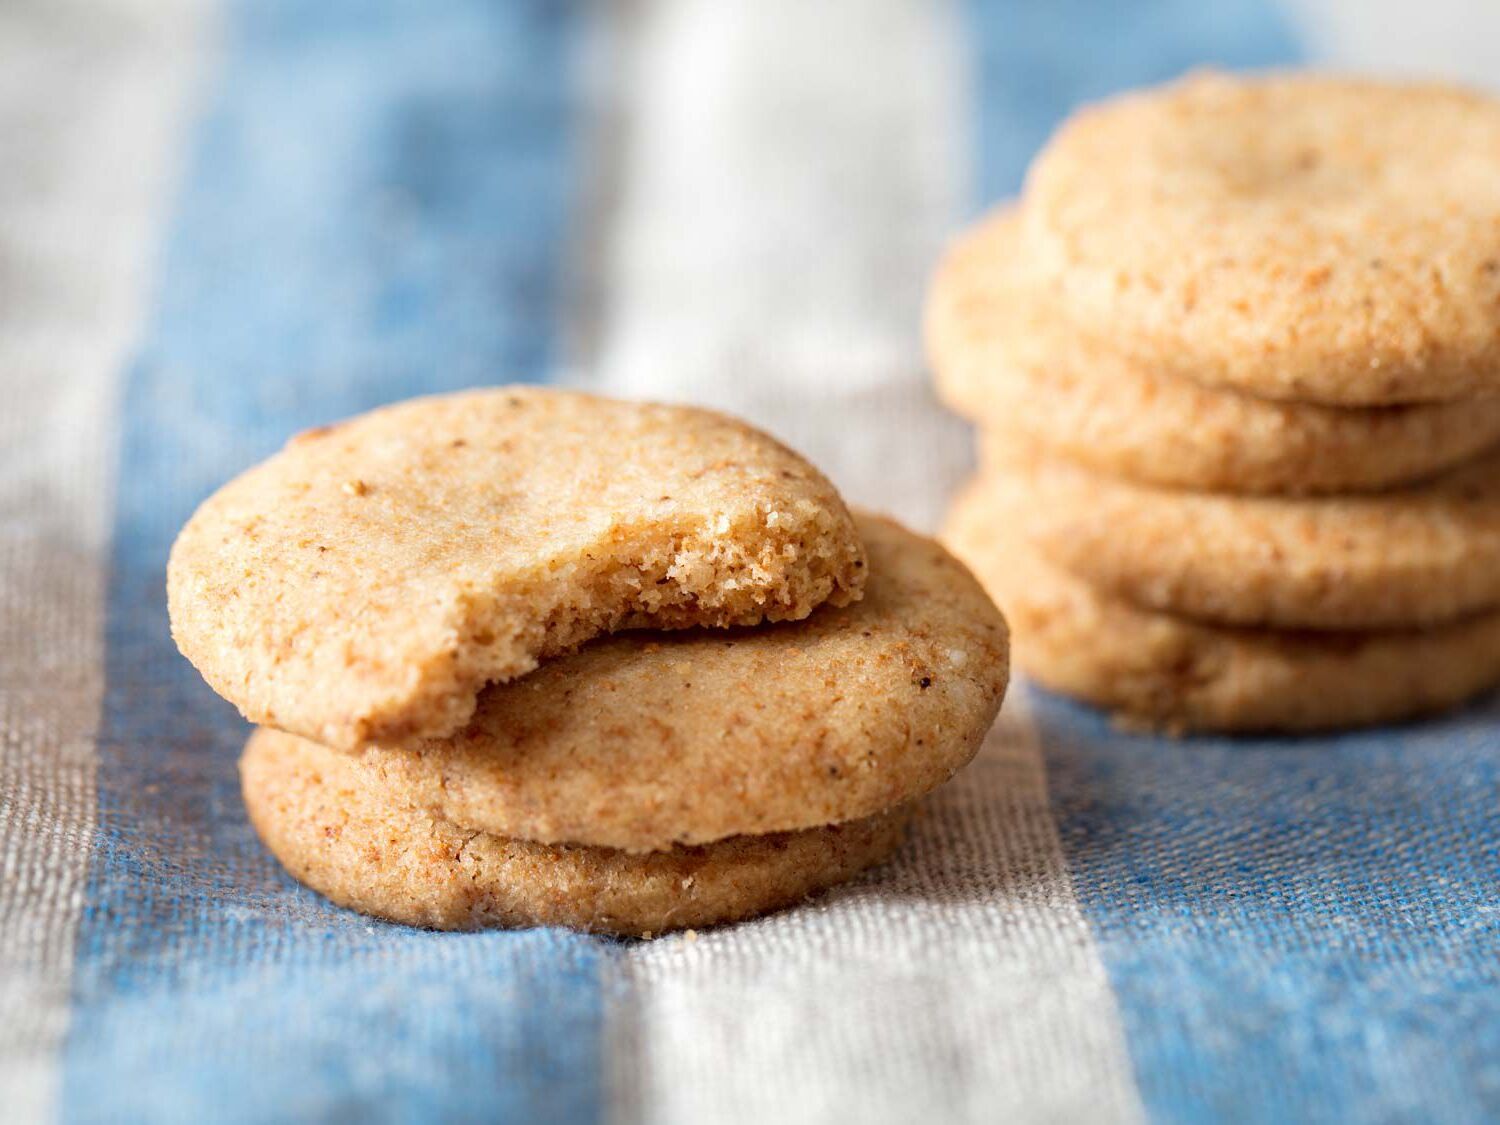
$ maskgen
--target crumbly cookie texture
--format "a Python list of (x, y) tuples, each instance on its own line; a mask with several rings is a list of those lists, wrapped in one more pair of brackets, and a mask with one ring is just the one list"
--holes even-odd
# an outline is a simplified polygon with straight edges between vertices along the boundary
[(1008, 679), (1008, 637), (1003, 618), (975, 579), (943, 548), (884, 519), (861, 515), (857, 525), (869, 552), (871, 574), (863, 600), (847, 608), (821, 608), (805, 621), (729, 633), (633, 634), (603, 640), (482, 695), (476, 717), (460, 735), (407, 747), (367, 746), (362, 761), (404, 799), (436, 816), (504, 836), (647, 851), (747, 834), (804, 829), (866, 817), (915, 798), (945, 781), (973, 757), (1000, 707)]
[(557, 925), (610, 934), (640, 936), (730, 922), (795, 904), (887, 858), (901, 842), (910, 808), (894, 809), (860, 821), (797, 832), (733, 838), (709, 845), (638, 855), (603, 848), (529, 843), (463, 827), (405, 803), (403, 791), (385, 784), (355, 758), (285, 733), (261, 730), (252, 736), (241, 762), (242, 786), (251, 821), (268, 848), (297, 879), (339, 904), (395, 922), (446, 930)]
[(1132, 361), (1070, 329), (1036, 283), (1022, 249), (1017, 211), (1007, 207), (994, 212), (955, 243), (938, 269), (928, 297), (926, 320), (928, 349), (939, 393), (953, 409), (974, 421), (998, 443), (1024, 442), (1048, 448), (1097, 470), (1148, 483), (1236, 493), (1310, 494), (1370, 490), (1418, 481), (1500, 445), (1500, 395), (1470, 401), (1366, 408), (1345, 408), (1275, 401), (1227, 389), (1212, 389)]
[(1500, 103), (1485, 95), (1444, 86), (1285, 73), (1248, 77), (1203, 72), (1159, 88), (1115, 98), (1076, 113), (1039, 155), (1028, 176), (1024, 240), (1038, 271), (1080, 330), (1153, 370), (1275, 397), (1357, 406), (1441, 400), (1500, 391)]
[(1109, 596), (1039, 557), (1011, 523), (996, 519), (982, 493), (972, 488), (958, 502), (949, 518), (947, 541), (982, 579), (1013, 622), (1017, 666), (1042, 686), (1111, 710), (1127, 724), (1177, 731), (1308, 731), (1393, 722), (1447, 709), (1500, 684), (1500, 612), (1428, 630), (1301, 633), (1216, 627), (1137, 607)]
[(1019, 529), (1045, 557), (1096, 586), (1139, 605), (1223, 624), (1320, 629), (1405, 628), (1445, 623), (1500, 607), (1500, 451), (1425, 483), (1384, 493), (1316, 498), (1237, 497), (1143, 486), (1092, 472), (1057, 458), (1027, 455), (1011, 457), (994, 454), (972, 500)]
[(534, 388), (506, 387), (410, 401), (304, 434), (206, 500), (173, 546), (168, 572), (169, 609), (176, 643), (215, 689), (251, 719), (338, 746), (442, 736), (463, 727), (484, 684), (512, 679), (602, 633), (637, 627), (733, 626), (803, 618), (820, 604), (847, 605), (862, 592), (866, 559), (851, 517), (830, 483), (803, 459), (748, 425), (706, 410), (619, 401)]

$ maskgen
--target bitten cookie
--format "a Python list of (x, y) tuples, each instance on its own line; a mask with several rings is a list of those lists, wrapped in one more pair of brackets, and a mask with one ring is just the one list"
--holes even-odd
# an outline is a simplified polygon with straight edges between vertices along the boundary
[(1024, 240), (1037, 269), (1079, 330), (1150, 370), (1274, 397), (1356, 406), (1442, 400), (1500, 392), (1500, 104), (1481, 94), (1435, 85), (1389, 83), (1300, 74), (1241, 77), (1202, 72), (1165, 86), (1112, 99), (1075, 114), (1038, 156), (1028, 177)]
[(1259, 731), (1307, 731), (1390, 722), (1444, 710), (1500, 685), (1500, 613), (1489, 613), (1435, 629), (1349, 633), (1295, 633), (1214, 627), (1139, 608), (1107, 595), (1039, 558), (1009, 522), (995, 519), (982, 494), (972, 489), (957, 504), (948, 524), (947, 541), (982, 579), (1013, 622), (1018, 666), (1043, 686), (1114, 711), (1128, 722), (1176, 730)]
[(227, 485), (201, 505), (174, 545), (167, 575), (173, 638), (211, 685), (251, 719), (338, 746), (442, 736), (464, 725), (484, 684), (512, 679), (600, 634), (633, 627), (731, 626), (802, 618), (821, 603), (848, 605), (864, 587), (864, 555), (852, 519), (829, 482), (803, 459), (745, 424), (706, 410), (614, 401), (581, 394), (511, 387), (414, 400), (300, 435), (276, 455)]
[(441, 818), (503, 836), (643, 851), (861, 819), (910, 801), (944, 782), (973, 757), (1001, 705), (1009, 672), (1006, 622), (975, 579), (941, 546), (883, 519), (860, 515), (857, 526), (869, 552), (870, 576), (863, 600), (847, 608), (818, 610), (808, 620), (728, 633), (630, 634), (603, 640), (545, 665), (520, 681), (488, 688), (471, 723), (459, 735), (406, 748), (366, 747), (361, 761), (407, 801)]
[(1379, 494), (1314, 498), (1238, 497), (1155, 488), (1097, 474), (1062, 460), (995, 450), (969, 504), (1022, 531), (1044, 557), (1098, 587), (1140, 605), (1223, 624), (1322, 629), (1404, 628), (1444, 623), (1500, 607), (1500, 451), (1423, 484)]
[(955, 243), (938, 270), (928, 298), (926, 324), (929, 353), (939, 391), (950, 406), (1002, 443), (1024, 442), (1050, 449), (1097, 470), (1148, 483), (1226, 492), (1291, 494), (1370, 490), (1423, 479), (1500, 444), (1500, 395), (1472, 401), (1355, 409), (1275, 401), (1157, 373), (1083, 337), (1061, 320), (1035, 283), (1020, 247), (1019, 215), (1008, 207), (991, 215)]
[(708, 845), (639, 855), (603, 848), (529, 843), (463, 827), (405, 803), (403, 790), (385, 782), (350, 756), (282, 732), (262, 730), (252, 736), (241, 763), (244, 798), (254, 827), (273, 854), (296, 878), (340, 905), (404, 924), (451, 930), (552, 925), (623, 935), (642, 935), (729, 922), (794, 904), (885, 859), (899, 845), (910, 810), (902, 807), (856, 822), (789, 833), (732, 838)]

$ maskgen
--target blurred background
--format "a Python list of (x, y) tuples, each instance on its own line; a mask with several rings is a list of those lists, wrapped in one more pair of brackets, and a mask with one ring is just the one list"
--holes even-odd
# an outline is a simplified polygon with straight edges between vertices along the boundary
[[(938, 409), (923, 369), (922, 289), (945, 240), (988, 205), (1016, 192), (1035, 148), (1077, 103), (1202, 66), (1325, 65), (1500, 84), (1500, 2), (1466, 0), (0, 0), (0, 1118), (284, 1120), (321, 1107), (332, 1117), (596, 1119), (607, 1089), (614, 1119), (1133, 1120), (1319, 1119), (1493, 1118), (1496, 1046), (1493, 946), (1442, 888), (1471, 831), (1444, 809), (1442, 760), (1493, 780), (1493, 725), (1327, 746), (1318, 761), (1283, 748), (1131, 741), (1075, 716), (1039, 739), (1017, 692), (1004, 728), (879, 895), (852, 890), (836, 940), (814, 910), (707, 938), (692, 952), (666, 941), (625, 947), (546, 933), (436, 936), (367, 924), (289, 885), (245, 825), (232, 766), (245, 729), (179, 658), (167, 634), (162, 575), (171, 538), (203, 496), (301, 429), (407, 396), (519, 379), (717, 405), (761, 423), (825, 468), (849, 498), (931, 529), (972, 458), (967, 428)], [(1181, 810), (1234, 829), (1235, 851), (1180, 832)], [(1388, 919), (1387, 855), (1403, 861), (1411, 883)], [(1467, 871), (1473, 901), (1492, 902), (1493, 871)], [(1450, 1102), (1412, 1101), (1425, 1082)]]

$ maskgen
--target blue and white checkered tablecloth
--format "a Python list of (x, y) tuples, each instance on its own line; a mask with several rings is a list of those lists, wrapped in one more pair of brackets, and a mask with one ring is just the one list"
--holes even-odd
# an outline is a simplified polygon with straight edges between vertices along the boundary
[[(333, 907), (293, 883), (257, 844), (241, 811), (234, 764), (246, 727), (176, 653), (167, 634), (162, 575), (169, 542), (197, 500), (298, 429), (416, 393), (510, 380), (547, 381), (725, 406), (774, 430), (826, 467), (851, 498), (930, 528), (970, 459), (964, 428), (935, 408), (925, 384), (918, 332), (920, 290), (942, 240), (987, 202), (1016, 191), (1027, 158), (1072, 104), (1207, 62), (1244, 66), (1341, 56), (1400, 60), (1407, 27), (1414, 61), (1441, 59), (1442, 0), (1415, 9), (1327, 0), (1283, 13), (1265, 0), (599, 0), (13, 0), (0, 8), (0, 1121), (1129, 1121), (1478, 1122), (1500, 1118), (1500, 714), (1493, 703), (1438, 722), (1336, 738), (1239, 742), (1125, 737), (1077, 707), (1019, 689), (978, 762), (945, 791), (896, 863), (801, 910), (697, 936), (630, 944), (554, 931), (445, 935), (383, 925)], [(1475, 37), (1449, 26), (1455, 69), (1476, 70)], [(1390, 23), (1374, 47), (1366, 13)]]

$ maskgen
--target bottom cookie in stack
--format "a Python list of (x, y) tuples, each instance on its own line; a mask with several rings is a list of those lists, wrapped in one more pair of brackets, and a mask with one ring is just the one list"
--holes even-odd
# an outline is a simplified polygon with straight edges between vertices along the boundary
[(1428, 628), (1321, 631), (1219, 626), (1140, 606), (1101, 590), (1040, 556), (1014, 510), (981, 478), (959, 499), (950, 516), (945, 541), (968, 563), (1004, 609), (1015, 631), (1017, 665), (1044, 687), (1105, 707), (1126, 724), (1180, 731), (1310, 731), (1401, 720), (1448, 709), (1500, 684), (1500, 613), (1486, 612)]
[(253, 824), (270, 849), (297, 878), (340, 904), (395, 921), (446, 929), (557, 924), (632, 936), (733, 921), (794, 903), (881, 861), (897, 847), (915, 801), (971, 760), (999, 708), (1008, 678), (1005, 622), (977, 582), (941, 546), (868, 516), (859, 521), (872, 568), (865, 598), (849, 608), (822, 608), (806, 621), (736, 631), (621, 635), (590, 645), (519, 680), (487, 689), (472, 724), (454, 738), (345, 754), (278, 731), (258, 730), (241, 760), (244, 794)]
[(292, 735), (262, 729), (250, 739), (242, 765), (245, 797), (258, 833), (291, 874), (336, 902), (368, 914), (413, 925), (441, 929), (553, 925), (637, 935), (685, 927), (702, 927), (791, 905), (882, 861), (900, 844), (910, 809), (904, 808), (846, 824), (794, 832), (732, 837), (712, 844), (639, 854), (601, 847), (540, 844), (461, 827), (410, 804), (399, 791), (384, 787), (353, 758)]

